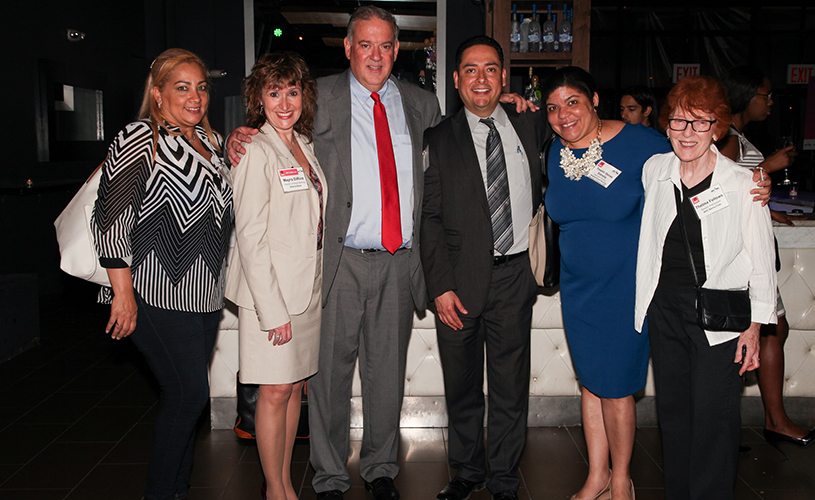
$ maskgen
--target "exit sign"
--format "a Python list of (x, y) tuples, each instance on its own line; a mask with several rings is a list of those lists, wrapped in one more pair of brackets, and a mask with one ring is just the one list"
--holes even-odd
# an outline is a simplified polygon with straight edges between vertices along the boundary
[(788, 65), (787, 74), (787, 84), (808, 84), (815, 70), (815, 64), (792, 64)]
[(673, 83), (677, 83), (683, 78), (687, 76), (698, 76), (700, 73), (700, 63), (687, 63), (685, 64), (673, 64), (673, 72), (672, 79)]

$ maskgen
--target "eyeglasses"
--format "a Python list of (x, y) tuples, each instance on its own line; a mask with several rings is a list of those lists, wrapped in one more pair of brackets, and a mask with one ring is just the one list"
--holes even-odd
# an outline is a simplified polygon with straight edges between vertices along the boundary
[(771, 92), (767, 94), (757, 93), (756, 95), (765, 97), (767, 102), (769, 103), (772, 99), (773, 93)]
[(685, 131), (689, 123), (691, 124), (692, 130), (696, 132), (708, 132), (711, 128), (712, 124), (716, 123), (717, 120), (690, 120), (670, 118), (668, 121), (669, 128), (674, 131)]

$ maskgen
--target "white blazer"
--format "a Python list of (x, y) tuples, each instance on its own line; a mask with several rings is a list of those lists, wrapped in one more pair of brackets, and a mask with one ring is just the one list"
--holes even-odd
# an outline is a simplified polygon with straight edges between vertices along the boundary
[[(761, 324), (776, 323), (776, 286), (775, 253), (769, 209), (752, 200), (753, 196), (749, 192), (754, 186), (751, 170), (740, 167), (719, 153), (714, 145), (710, 149), (717, 156), (710, 187), (721, 185), (728, 203), (727, 207), (700, 219), (706, 275), (705, 287), (713, 289), (745, 289), (749, 284), (752, 321)], [(663, 247), (667, 233), (677, 215), (674, 191), (674, 186), (682, 188), (679, 172), (680, 159), (671, 152), (653, 156), (645, 163), (642, 175), (645, 197), (640, 235), (636, 277), (635, 329), (640, 332), (657, 285), (661, 269)], [(741, 332), (721, 332), (705, 331), (710, 346), (737, 338)]]
[[(320, 214), (318, 194), (310, 182), (308, 190), (284, 192), (278, 171), (299, 166), (295, 158), (271, 125), (267, 121), (246, 147), (246, 153), (238, 166), (232, 169), (235, 214), (236, 242), (228, 270), (226, 297), (239, 306), (256, 310), (261, 329), (270, 330), (288, 323), (291, 315), (302, 314), (310, 305), (317, 270), (317, 231)], [(312, 144), (295, 132), (295, 136), (312, 168), (322, 183), (324, 207), (327, 196), (325, 177), (315, 158)]]

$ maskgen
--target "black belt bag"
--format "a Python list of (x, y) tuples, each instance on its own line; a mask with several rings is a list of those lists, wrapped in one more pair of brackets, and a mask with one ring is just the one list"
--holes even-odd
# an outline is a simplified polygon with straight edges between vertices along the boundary
[(706, 288), (699, 285), (691, 249), (687, 236), (683, 219), (679, 190), (675, 186), (675, 197), (680, 226), (695, 284), (697, 317), (697, 325), (704, 330), (715, 331), (744, 332), (751, 326), (751, 306), (749, 294), (749, 289), (739, 290), (723, 290)]

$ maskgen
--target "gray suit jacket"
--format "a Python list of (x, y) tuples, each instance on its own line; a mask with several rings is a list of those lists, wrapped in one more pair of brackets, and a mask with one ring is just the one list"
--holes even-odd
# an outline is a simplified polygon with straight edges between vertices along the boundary
[[(315, 154), (319, 160), (332, 194), (325, 208), (325, 224), (323, 258), (323, 304), (325, 304), (332, 288), (343, 250), (353, 204), (351, 154), (351, 108), (350, 69), (342, 73), (317, 79), (318, 101), (313, 133)], [(417, 309), (424, 310), (427, 302), (424, 275), (421, 266), (419, 240), (424, 181), (422, 153), (424, 131), (440, 122), (441, 114), (437, 99), (434, 95), (412, 84), (400, 81), (390, 76), (400, 91), (413, 147), (414, 200), (412, 247), (409, 256), (412, 296)]]

